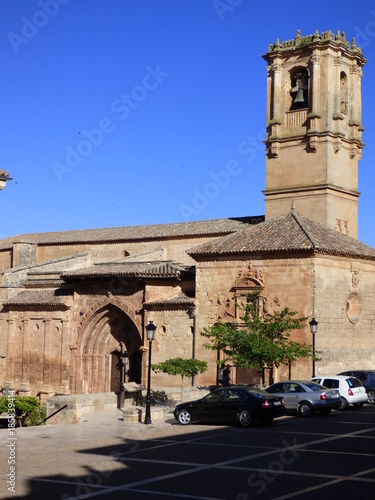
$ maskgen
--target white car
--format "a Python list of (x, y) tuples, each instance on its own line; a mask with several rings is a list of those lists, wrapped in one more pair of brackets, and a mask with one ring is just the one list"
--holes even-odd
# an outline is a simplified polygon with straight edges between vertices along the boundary
[(331, 389), (338, 389), (340, 393), (341, 403), (340, 410), (346, 409), (350, 403), (358, 407), (363, 405), (367, 400), (367, 395), (366, 390), (360, 380), (352, 376), (336, 375), (331, 376), (317, 376), (311, 379), (313, 381)]

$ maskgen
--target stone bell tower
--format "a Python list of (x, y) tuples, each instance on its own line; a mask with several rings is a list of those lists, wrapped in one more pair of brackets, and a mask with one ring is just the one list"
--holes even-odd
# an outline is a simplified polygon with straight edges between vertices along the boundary
[(266, 163), (265, 210), (266, 220), (288, 212), (293, 202), (298, 213), (357, 239), (358, 189), (358, 163), (363, 149), (361, 115), (361, 86), (362, 68), (367, 61), (353, 39), (351, 45), (345, 38), (345, 34), (338, 31), (336, 35), (329, 31), (303, 37), (298, 30), (295, 39), (281, 43), (277, 40), (263, 57), (267, 62), (267, 114)]

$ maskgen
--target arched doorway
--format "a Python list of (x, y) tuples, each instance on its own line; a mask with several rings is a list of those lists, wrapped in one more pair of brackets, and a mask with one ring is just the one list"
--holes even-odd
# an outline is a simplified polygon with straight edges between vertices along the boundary
[(89, 319), (81, 336), (79, 348), (79, 359), (77, 359), (76, 384), (76, 392), (89, 393), (115, 391), (120, 391), (121, 375), (121, 354), (126, 350), (129, 360), (126, 372), (126, 381), (140, 383), (141, 379), (142, 352), (140, 348), (142, 344), (141, 337), (136, 326), (129, 316), (119, 308), (109, 303), (100, 309)]

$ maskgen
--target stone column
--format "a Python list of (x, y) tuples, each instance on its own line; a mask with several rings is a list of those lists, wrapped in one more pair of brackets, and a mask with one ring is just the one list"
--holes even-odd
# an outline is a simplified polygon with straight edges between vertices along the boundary
[(349, 111), (349, 125), (356, 126), (360, 123), (358, 106), (360, 102), (360, 98), (358, 94), (359, 87), (358, 84), (358, 68), (355, 66), (351, 66), (350, 71), (350, 90), (351, 96)]
[[(318, 50), (314, 50), (311, 60), (310, 90), (309, 98), (312, 104), (311, 107), (311, 114), (314, 118), (316, 117), (320, 117), (320, 58)], [(315, 124), (315, 130), (317, 125)]]
[(319, 120), (321, 116), (320, 113), (320, 64), (320, 58), (318, 50), (314, 50), (313, 54), (310, 60), (310, 65), (311, 69), (310, 73), (309, 92), (309, 103), (311, 111), (308, 116), (309, 120), (308, 137), (309, 135), (309, 145), (312, 151), (316, 152), (318, 147), (319, 139), (318, 133), (320, 129), (320, 125)]
[(14, 351), (13, 353), (14, 348), (15, 328), (15, 323), (14, 319), (8, 319), (7, 324), (7, 351), (6, 366), (6, 370), (5, 385), (11, 387), (9, 388), (15, 389), (14, 385), (14, 370), (13, 372), (14, 364)]
[[(358, 67), (358, 73), (357, 94), (357, 102), (358, 130), (358, 140), (362, 141), (362, 133), (364, 129), (362, 125), (362, 101), (361, 86), (361, 82), (363, 75), (362, 69)], [(360, 156), (362, 151), (360, 149)]]
[(334, 117), (336, 110), (336, 106), (335, 104), (336, 100), (332, 98), (334, 96), (330, 96), (332, 81), (333, 83), (334, 92), (336, 89), (335, 80), (336, 74), (336, 70), (335, 59), (331, 58), (326, 60), (325, 71), (326, 69), (326, 82), (325, 86), (324, 91), (326, 98), (326, 126), (325, 130), (330, 131), (330, 132), (334, 130)]
[(281, 122), (281, 81), (282, 83), (281, 74), (281, 63), (277, 60), (272, 64), (273, 76), (273, 100), (272, 121)]
[(359, 113), (358, 106), (359, 108), (360, 99), (358, 93), (359, 88), (358, 83), (359, 78), (358, 75), (358, 70), (357, 66), (350, 66), (350, 73), (349, 85), (351, 97), (349, 101), (349, 138), (352, 142), (351, 141), (349, 152), (350, 158), (353, 158), (357, 155), (358, 151), (357, 143), (353, 141), (357, 141), (359, 137), (358, 131), (360, 122)]
[(43, 365), (43, 384), (41, 389), (41, 393), (46, 394), (52, 393), (51, 378), (51, 321), (52, 320), (48, 319), (43, 321), (44, 325), (44, 342)]
[[(18, 392), (26, 393), (30, 393), (29, 378), (29, 330), (30, 324), (28, 319), (23, 320), (23, 332), (22, 355), (22, 379), (20, 387)], [(24, 394), (27, 395), (29, 394)]]
[(271, 66), (267, 66), (267, 100), (268, 98), (267, 106), (266, 123), (269, 124), (273, 116), (274, 111), (273, 110), (273, 103), (272, 76), (272, 71)]
[(98, 389), (98, 360), (98, 354), (93, 354), (92, 356), (91, 369), (91, 375), (89, 388), (89, 392), (91, 393), (95, 392), (99, 392)]
[(68, 344), (69, 338), (69, 333), (68, 328), (69, 324), (67, 320), (62, 319), (60, 328), (61, 332), (60, 339), (61, 344), (60, 367), (60, 373), (59, 388), (58, 390), (59, 394), (70, 394), (69, 383), (69, 348)]
[(334, 72), (335, 76), (333, 85), (332, 85), (334, 93), (334, 111), (333, 109), (334, 118), (340, 118), (341, 110), (341, 89), (340, 87), (341, 83), (340, 79), (341, 75), (341, 62), (339, 58), (334, 59)]

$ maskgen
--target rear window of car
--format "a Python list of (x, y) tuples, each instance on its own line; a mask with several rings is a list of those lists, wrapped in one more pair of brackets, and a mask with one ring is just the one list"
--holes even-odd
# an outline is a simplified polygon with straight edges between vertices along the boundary
[(358, 387), (362, 387), (363, 384), (362, 383), (359, 379), (354, 377), (351, 377), (347, 379), (346, 380), (350, 388), (351, 387), (355, 388)]
[(272, 393), (281, 393), (283, 392), (284, 384), (282, 383), (277, 383), (267, 388), (267, 392)]
[(248, 393), (258, 398), (263, 398), (269, 396), (269, 394), (263, 390), (256, 387), (247, 387), (246, 390)]
[(314, 391), (319, 391), (325, 388), (321, 385), (314, 382), (307, 381), (303, 383), (306, 386), (310, 389)]

